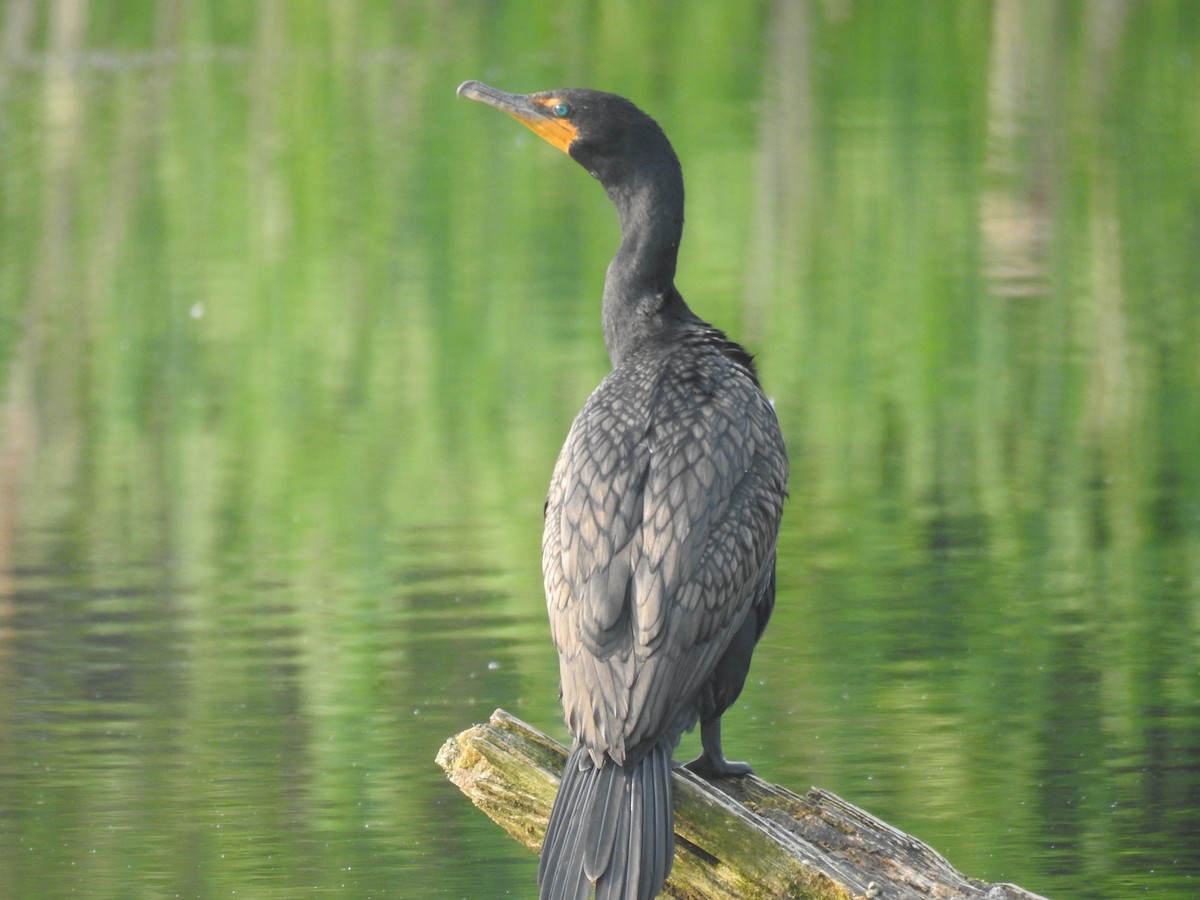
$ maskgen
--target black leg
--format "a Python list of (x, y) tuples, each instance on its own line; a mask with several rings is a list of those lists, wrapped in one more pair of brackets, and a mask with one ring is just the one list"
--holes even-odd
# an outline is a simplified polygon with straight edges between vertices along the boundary
[(719, 716), (710, 721), (701, 723), (701, 736), (703, 751), (697, 758), (686, 764), (686, 768), (708, 781), (716, 778), (753, 774), (753, 770), (747, 763), (725, 760), (721, 743), (721, 718)]

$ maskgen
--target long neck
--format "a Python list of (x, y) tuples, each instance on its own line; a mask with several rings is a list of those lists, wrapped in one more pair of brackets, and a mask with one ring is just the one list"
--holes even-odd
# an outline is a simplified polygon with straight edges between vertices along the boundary
[(623, 240), (608, 269), (603, 297), (602, 322), (606, 346), (614, 367), (646, 341), (659, 335), (673, 323), (692, 316), (673, 285), (679, 245), (682, 234), (684, 197), (682, 176), (677, 159), (671, 154), (640, 171), (625, 174), (618, 183), (606, 185), (606, 190), (619, 215)]

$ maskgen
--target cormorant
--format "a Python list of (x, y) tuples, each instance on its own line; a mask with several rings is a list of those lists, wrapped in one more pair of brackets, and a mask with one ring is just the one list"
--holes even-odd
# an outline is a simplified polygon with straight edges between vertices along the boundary
[(578, 413), (557, 460), (544, 509), (543, 572), (551, 630), (560, 660), (560, 696), (573, 742), (543, 845), (538, 876), (542, 899), (585, 898), (594, 884), (598, 900), (648, 898), (658, 894), (672, 866), (674, 842), (670, 776), (672, 752), (683, 732), (700, 722), (703, 753), (687, 766), (705, 778), (750, 773), (748, 764), (726, 761), (721, 746), (720, 718), (741, 692), (752, 654), (774, 607), (776, 542), (786, 488), (787, 456), (775, 413), (759, 384), (751, 355), (690, 310), (673, 284), (685, 204), (679, 159), (658, 124), (627, 99), (608, 93), (572, 88), (516, 96), (470, 80), (457, 93), (502, 109), (577, 161), (602, 184), (619, 215), (623, 240), (606, 273), (601, 320), (612, 369)]

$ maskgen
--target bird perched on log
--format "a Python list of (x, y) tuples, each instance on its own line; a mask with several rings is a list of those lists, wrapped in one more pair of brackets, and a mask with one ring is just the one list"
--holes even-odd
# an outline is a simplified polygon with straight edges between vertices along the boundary
[(787, 456), (775, 412), (760, 386), (752, 358), (743, 348), (693, 313), (673, 284), (683, 223), (684, 191), (680, 161), (659, 125), (630, 101), (612, 94), (574, 88), (519, 95), (468, 80), (457, 94), (499, 108), (572, 157), (599, 181), (620, 215), (621, 244), (606, 273), (601, 324), (612, 367), (572, 424), (555, 466), (545, 507), (543, 571), (550, 625), (560, 662), (560, 692), (567, 726), (574, 739), (542, 848), (538, 877), (542, 900), (585, 899), (594, 886), (597, 900), (631, 900), (656, 896), (670, 871), (674, 849), (670, 772), (672, 753), (682, 733), (700, 722), (703, 753), (687, 766), (707, 778), (749, 773), (749, 765), (724, 759), (720, 717), (741, 693), (754, 649), (774, 607), (776, 543), (787, 482)]

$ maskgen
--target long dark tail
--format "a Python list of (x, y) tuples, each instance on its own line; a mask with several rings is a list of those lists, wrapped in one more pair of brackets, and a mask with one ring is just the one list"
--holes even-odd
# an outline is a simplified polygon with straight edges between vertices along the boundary
[(574, 747), (567, 761), (541, 854), (538, 876), (541, 900), (585, 900), (593, 883), (597, 900), (648, 900), (658, 894), (671, 868), (674, 848), (673, 815), (670, 786), (670, 748), (664, 745), (653, 749), (631, 768), (609, 764), (597, 769), (583, 746)]

